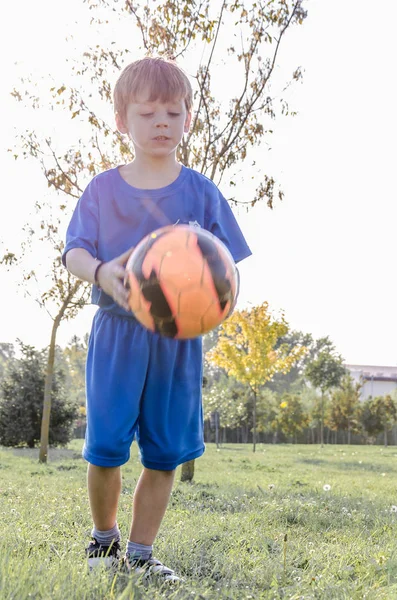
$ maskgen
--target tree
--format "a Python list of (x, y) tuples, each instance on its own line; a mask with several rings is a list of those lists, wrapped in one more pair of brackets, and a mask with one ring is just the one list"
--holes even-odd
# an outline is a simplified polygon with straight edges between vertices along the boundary
[(7, 368), (11, 366), (12, 363), (15, 358), (15, 349), (13, 343), (0, 343), (0, 383), (5, 375)]
[[(47, 290), (39, 294), (36, 301), (46, 310), (53, 322), (48, 352), (43, 395), (43, 403), (39, 458), (40, 462), (47, 462), (50, 426), (52, 380), (54, 375), (54, 367), (56, 344), (56, 337), (61, 321), (74, 318), (81, 307), (86, 304), (89, 289), (80, 281), (75, 279), (61, 265), (61, 257), (64, 245), (62, 241), (54, 237), (58, 232), (59, 219), (57, 225), (47, 223), (42, 225), (43, 235), (39, 234), (39, 241), (48, 242), (52, 247), (54, 254), (51, 259), (50, 275), (46, 275), (49, 282)], [(27, 285), (33, 280), (37, 280), (37, 274), (34, 268), (27, 271), (22, 267), (28, 249), (32, 244), (35, 231), (29, 227), (29, 237), (23, 245), (19, 256), (10, 251), (6, 253), (0, 263), (9, 266), (22, 268), (22, 282)]]
[[(158, 4), (153, 0), (140, 7), (128, 0), (120, 5), (117, 0), (87, 0), (96, 25), (109, 25), (94, 13), (97, 8), (109, 8), (109, 19), (113, 13), (132, 20), (138, 28), (141, 36), (140, 50), (145, 54), (171, 55), (182, 62), (186, 56), (197, 56), (193, 76), (196, 82), (195, 99), (195, 113), (191, 130), (180, 146), (178, 157), (181, 162), (200, 171), (218, 183), (227, 175), (230, 188), (236, 188), (242, 160), (247, 170), (251, 150), (267, 140), (272, 135), (271, 122), (279, 114), (292, 114), (283, 92), (302, 77), (301, 67), (297, 67), (292, 74), (292, 81), (282, 85), (282, 90), (272, 91), (270, 85), (282, 41), (291, 25), (302, 24), (307, 15), (300, 0), (277, 0), (266, 3), (223, 2), (214, 4), (208, 0), (175, 2), (171, 0)], [(85, 181), (99, 172), (132, 158), (132, 151), (121, 134), (101, 115), (108, 114), (106, 105), (111, 101), (111, 79), (132, 56), (130, 50), (112, 43), (105, 49), (99, 37), (97, 46), (84, 52), (82, 62), (72, 65), (73, 85), (52, 79), (48, 91), (50, 110), (59, 109), (69, 116), (69, 127), (76, 126), (76, 145), (60, 150), (50, 136), (32, 131), (21, 135), (18, 148), (11, 151), (17, 156), (33, 157), (39, 161), (49, 187), (59, 193), (58, 213), (45, 211), (45, 203), (36, 203), (36, 208), (42, 216), (41, 227), (45, 237), (52, 242), (51, 262), (54, 279), (51, 286), (39, 296), (42, 303), (51, 299), (56, 307), (49, 351), (43, 416), (41, 460), (46, 461), (50, 409), (49, 394), (53, 369), (56, 332), (61, 321), (74, 315), (87, 299), (88, 286), (69, 277), (60, 266), (60, 254), (63, 247), (59, 237), (59, 214), (67, 210), (68, 198), (76, 199), (81, 195)], [(275, 196), (282, 199), (283, 195), (272, 176), (264, 173), (252, 158), (251, 165), (259, 182), (250, 200), (231, 199), (249, 207), (264, 199), (272, 208)], [(236, 87), (236, 95), (223, 104), (214, 97), (212, 76), (215, 66), (224, 70), (225, 56), (230, 64), (234, 61), (234, 74), (240, 85)], [(39, 109), (46, 98), (38, 98), (35, 83), (23, 77), (23, 88), (12, 92), (17, 101), (24, 101)], [(7, 252), (5, 262), (9, 265), (21, 265), (21, 252)], [(36, 231), (27, 228), (28, 241), (36, 236)], [(34, 270), (22, 278), (25, 283), (36, 274)], [(85, 138), (77, 138), (81, 131), (87, 133)]]
[(212, 384), (211, 388), (204, 388), (203, 398), (204, 410), (204, 417), (209, 420), (214, 413), (218, 413), (219, 425), (220, 428), (235, 428), (240, 427), (247, 421), (247, 388), (232, 378), (222, 372), (220, 379)]
[(88, 346), (88, 334), (86, 334), (82, 340), (77, 336), (73, 336), (63, 351), (63, 360), (65, 361), (67, 368), (67, 381), (68, 391), (71, 398), (74, 401), (80, 406), (84, 407), (86, 399), (85, 390), (85, 368)]
[(308, 416), (305, 412), (299, 395), (286, 393), (282, 396), (278, 414), (276, 420), (277, 425), (284, 434), (291, 437), (296, 443), (296, 435), (300, 432), (308, 425)]
[(288, 373), (277, 373), (272, 380), (266, 384), (266, 387), (281, 395), (286, 392), (293, 393), (302, 393), (306, 386), (304, 372), (308, 364), (318, 357), (320, 352), (333, 347), (332, 343), (328, 336), (314, 340), (312, 334), (294, 330), (289, 332), (278, 340), (276, 347), (281, 344), (288, 345), (291, 349), (296, 346), (303, 346), (307, 348), (307, 352), (291, 369)]
[[(262, 386), (258, 392), (256, 410), (256, 426), (257, 432), (272, 433), (274, 444), (277, 440), (277, 429), (274, 425), (278, 412), (278, 404), (279, 404), (277, 395), (265, 386)], [(247, 403), (247, 411), (249, 411), (249, 415), (253, 413), (253, 401)], [(251, 427), (254, 424), (250, 423)]]
[(332, 344), (327, 344), (325, 348), (321, 350), (316, 358), (308, 364), (305, 370), (305, 376), (314, 387), (321, 390), (321, 407), (320, 430), (320, 442), (322, 448), (324, 443), (324, 413), (325, 395), (328, 390), (339, 385), (343, 377), (347, 371), (343, 365), (343, 360), (341, 356), (336, 354), (335, 350)]
[(287, 372), (296, 361), (300, 359), (306, 350), (304, 347), (295, 347), (292, 351), (286, 346), (281, 345), (276, 349), (277, 340), (289, 330), (283, 314), (279, 320), (274, 319), (269, 311), (268, 302), (264, 303), (249, 310), (234, 311), (231, 316), (221, 325), (217, 346), (209, 353), (209, 360), (215, 364), (225, 369), (227, 373), (238, 381), (249, 386), (253, 397), (253, 452), (256, 448), (257, 414), (257, 399), (259, 388), (272, 378), (276, 372)]
[[(42, 400), (45, 386), (46, 357), (44, 351), (40, 352), (31, 347), (21, 343), (21, 358), (13, 362), (5, 378), (1, 383), (2, 395), (0, 402), (0, 444), (7, 446), (26, 445), (32, 449), (40, 439), (43, 404)], [(70, 441), (72, 432), (73, 423), (77, 415), (77, 406), (66, 397), (64, 386), (64, 373), (59, 370), (55, 370), (52, 382), (51, 392), (52, 412), (51, 426), (49, 432), (49, 442), (53, 445), (64, 445)]]
[(300, 347), (303, 346), (307, 348), (306, 354), (298, 361), (293, 365), (288, 373), (276, 373), (271, 381), (266, 383), (266, 387), (278, 394), (281, 395), (287, 392), (298, 393), (304, 386), (304, 380), (302, 375), (305, 367), (309, 359), (313, 344), (313, 338), (311, 334), (306, 334), (300, 331), (288, 331), (286, 335), (279, 338), (276, 345), (276, 349), (280, 345), (286, 345), (291, 349), (296, 346)]
[(382, 431), (384, 432), (384, 445), (387, 446), (387, 433), (395, 423), (397, 419), (397, 410), (396, 405), (390, 395), (378, 396), (374, 398), (369, 398), (364, 404), (361, 417), (361, 421), (366, 432), (370, 435), (376, 435)]
[(358, 412), (360, 404), (360, 395), (361, 383), (355, 383), (350, 374), (346, 373), (341, 380), (340, 387), (335, 390), (331, 397), (329, 418), (329, 422), (331, 429), (346, 431), (348, 434), (347, 443), (351, 444), (351, 432), (358, 429)]

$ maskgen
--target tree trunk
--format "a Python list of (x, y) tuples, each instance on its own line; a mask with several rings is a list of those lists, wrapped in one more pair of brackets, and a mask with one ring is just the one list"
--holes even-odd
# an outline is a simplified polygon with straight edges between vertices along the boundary
[(62, 309), (61, 311), (54, 320), (51, 334), (51, 338), (48, 355), (45, 379), (44, 397), (42, 418), (41, 425), (40, 450), (39, 453), (39, 462), (46, 463), (48, 455), (49, 433), (51, 406), (51, 396), (53, 373), (54, 369), (55, 351), (56, 334), (64, 312)]
[(386, 448), (388, 444), (387, 433), (387, 428), (385, 425), (384, 430), (384, 445)]
[(181, 476), (180, 480), (182, 481), (180, 482), (190, 482), (193, 480), (194, 474), (195, 465), (195, 461), (194, 459), (189, 461), (182, 464)]
[(46, 371), (44, 393), (43, 410), (41, 426), (40, 448), (39, 455), (39, 462), (46, 463), (48, 456), (49, 432), (51, 405), (51, 397), (53, 373), (54, 369), (55, 351), (56, 336), (58, 328), (71, 301), (80, 287), (84, 283), (79, 279), (73, 286), (64, 300), (60, 309), (54, 320), (51, 335)]
[(253, 451), (255, 454), (256, 448), (256, 411), (257, 397), (256, 390), (253, 391), (254, 396), (253, 409)]
[(392, 429), (392, 444), (395, 445), (397, 444), (397, 432), (395, 424)]
[(320, 432), (320, 439), (321, 447), (325, 446), (324, 445), (324, 394), (322, 391), (321, 396), (321, 413)]
[(348, 445), (352, 444), (351, 443), (351, 427), (350, 420), (348, 420)]

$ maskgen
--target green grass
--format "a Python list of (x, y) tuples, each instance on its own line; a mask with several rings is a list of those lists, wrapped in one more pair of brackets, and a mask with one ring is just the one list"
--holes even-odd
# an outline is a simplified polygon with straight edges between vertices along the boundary
[[(119, 576), (112, 580), (106, 573), (88, 574), (84, 560), (84, 549), (90, 538), (91, 523), (85, 483), (86, 464), (80, 456), (81, 441), (74, 441), (66, 450), (51, 450), (49, 465), (38, 464), (38, 450), (0, 449), (0, 600), (46, 599), (50, 600), (170, 598), (175, 599), (318, 599), (397, 599), (397, 511), (397, 447), (330, 446), (258, 445), (254, 455), (250, 446), (228, 445), (219, 450), (210, 444), (204, 456), (196, 462), (195, 482), (190, 484), (176, 483), (155, 547), (155, 554), (185, 578), (185, 583), (178, 590), (144, 589), (134, 580)], [(119, 524), (125, 540), (129, 525), (132, 493), (140, 471), (137, 453), (134, 447), (131, 460), (123, 469), (123, 489), (120, 501)], [(324, 484), (332, 487), (328, 492), (323, 489)]]

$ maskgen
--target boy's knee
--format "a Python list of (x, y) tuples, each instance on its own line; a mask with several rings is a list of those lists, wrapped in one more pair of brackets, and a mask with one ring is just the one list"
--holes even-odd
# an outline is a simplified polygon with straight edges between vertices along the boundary
[(105, 473), (105, 474), (113, 472), (120, 470), (120, 466), (103, 466), (94, 464), (90, 462), (88, 462), (88, 471), (93, 472), (99, 473), (100, 474)]
[(167, 470), (152, 469), (150, 468), (144, 467), (144, 471), (147, 472), (148, 476), (155, 478), (162, 478), (167, 479), (174, 476), (177, 469)]

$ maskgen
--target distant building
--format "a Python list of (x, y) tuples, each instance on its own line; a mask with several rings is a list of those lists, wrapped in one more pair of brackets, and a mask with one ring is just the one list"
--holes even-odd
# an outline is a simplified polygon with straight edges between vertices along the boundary
[(390, 394), (397, 389), (397, 366), (383, 366), (357, 365), (345, 364), (344, 366), (349, 370), (352, 377), (355, 381), (363, 380), (363, 384), (360, 396), (362, 401), (370, 397), (383, 396)]

